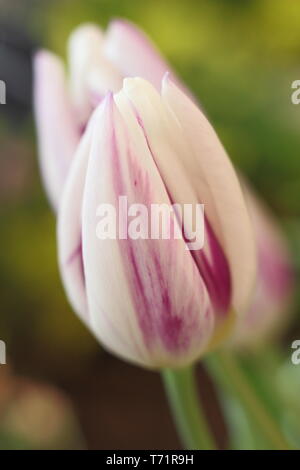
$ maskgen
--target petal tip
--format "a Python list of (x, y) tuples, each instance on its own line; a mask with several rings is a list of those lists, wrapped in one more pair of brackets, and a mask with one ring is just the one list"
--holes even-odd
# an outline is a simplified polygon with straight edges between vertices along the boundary
[(88, 36), (92, 36), (103, 37), (103, 33), (101, 29), (96, 23), (90, 22), (85, 22), (87, 23), (82, 23), (78, 25), (75, 29), (73, 29), (69, 37), (69, 44), (86, 37)]
[(163, 76), (162, 81), (162, 85), (161, 87), (162, 91), (167, 87), (171, 85), (169, 84), (173, 84), (173, 83), (171, 79), (171, 75), (169, 71), (167, 70)]
[(136, 33), (137, 29), (133, 23), (126, 19), (119, 17), (114, 17), (110, 22), (107, 29), (107, 32), (121, 32), (125, 30), (129, 32)]
[(55, 54), (50, 51), (46, 49), (39, 49), (37, 50), (36, 50), (33, 56), (33, 61), (34, 67), (44, 67), (56, 65), (61, 65), (62, 63), (61, 59)]

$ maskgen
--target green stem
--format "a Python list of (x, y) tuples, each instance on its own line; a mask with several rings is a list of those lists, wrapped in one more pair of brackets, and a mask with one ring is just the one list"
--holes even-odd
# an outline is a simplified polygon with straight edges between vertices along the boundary
[(284, 450), (292, 449), (282, 433), (277, 424), (257, 395), (249, 382), (247, 377), (234, 355), (228, 351), (223, 350), (217, 354), (215, 354), (207, 359), (206, 363), (219, 382), (222, 388), (227, 387), (232, 393), (236, 395), (245, 409), (250, 419), (254, 421), (258, 427), (271, 444), (272, 448)]
[(192, 366), (176, 370), (166, 369), (162, 371), (162, 376), (172, 412), (177, 428), (185, 448), (190, 449), (215, 449), (216, 447), (199, 402), (194, 375)]

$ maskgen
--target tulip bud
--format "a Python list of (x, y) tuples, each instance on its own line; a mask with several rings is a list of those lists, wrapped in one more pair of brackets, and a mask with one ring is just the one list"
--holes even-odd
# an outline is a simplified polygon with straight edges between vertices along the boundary
[[(277, 226), (276, 221), (269, 216), (268, 211), (261, 207), (261, 202), (254, 196), (250, 197), (249, 190), (245, 191), (252, 218), (257, 246), (257, 261), (258, 269), (256, 285), (253, 295), (251, 307), (244, 303), (245, 317), (245, 322), (241, 316), (233, 341), (241, 345), (263, 338), (266, 333), (275, 328), (278, 323), (280, 313), (283, 313), (291, 296), (293, 284), (292, 279), (292, 265), (284, 237)], [(127, 75), (135, 74), (146, 78), (158, 89), (165, 70), (170, 68), (151, 44), (140, 31), (127, 22), (118, 20), (111, 23), (105, 38), (105, 49), (112, 62)], [(126, 49), (135, 51), (135, 53), (124, 56), (122, 45), (127, 44)], [(176, 78), (172, 73), (172, 81), (179, 84)], [(243, 306), (239, 305), (239, 310), (243, 310)], [(144, 61), (140, 60), (139, 57), (144, 57)], [(234, 243), (238, 241), (233, 238)], [(246, 281), (246, 290), (248, 290)], [(139, 48), (143, 48), (142, 52)]]
[[(165, 79), (161, 96), (148, 82), (141, 79), (126, 79), (122, 90), (115, 95), (109, 94), (93, 115), (80, 145), (66, 184), (59, 213), (58, 238), (60, 268), (69, 298), (75, 309), (105, 347), (124, 358), (148, 367), (180, 366), (190, 363), (202, 355), (209, 347), (223, 336), (222, 330), (227, 327), (231, 306), (239, 311), (249, 299), (255, 274), (255, 249), (249, 217), (238, 180), (226, 154), (212, 128), (200, 110), (169, 80)], [(119, 238), (98, 239), (96, 229), (99, 204), (110, 204), (117, 208), (119, 196), (126, 196), (129, 204), (139, 203), (148, 208), (154, 203), (169, 205), (173, 203), (194, 205), (200, 202), (205, 205), (205, 244), (203, 250), (187, 251), (185, 239)]]
[(178, 80), (172, 75), (170, 66), (161, 58), (155, 47), (142, 31), (126, 21), (115, 20), (110, 25), (106, 34), (95, 24), (85, 24), (80, 26), (71, 34), (68, 45), (69, 83), (69, 91), (62, 63), (54, 54), (44, 51), (39, 52), (34, 59), (34, 90), (35, 112), (39, 145), (39, 154), (42, 173), (47, 193), (53, 207), (57, 211), (66, 176), (81, 135), (93, 110), (101, 101), (108, 91), (116, 92), (121, 89), (123, 77), (128, 76), (140, 76), (147, 79), (159, 89), (163, 77), (168, 69), (176, 84)]
[(241, 348), (255, 346), (263, 342), (285, 324), (287, 317), (285, 312), (289, 305), (291, 299), (293, 283), (292, 265), (286, 242), (283, 235), (277, 226), (272, 216), (267, 208), (262, 204), (245, 183), (243, 183), (246, 199), (253, 224), (257, 246), (257, 255), (258, 263), (256, 285), (253, 297), (249, 307), (237, 323), (235, 332), (230, 343), (232, 346)]
[(54, 209), (58, 207), (61, 194), (64, 184), (72, 159), (80, 138), (79, 124), (77, 121), (70, 99), (68, 95), (63, 65), (61, 61), (54, 55), (45, 51), (41, 51), (35, 55), (34, 66), (34, 73), (35, 77), (34, 90), (35, 112), (39, 146), (39, 155), (41, 171), (48, 196)]

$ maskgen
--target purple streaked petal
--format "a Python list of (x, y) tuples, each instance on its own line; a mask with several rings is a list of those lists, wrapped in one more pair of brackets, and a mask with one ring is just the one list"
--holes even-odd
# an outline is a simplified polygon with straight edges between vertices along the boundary
[[(217, 314), (225, 314), (229, 311), (231, 299), (231, 278), (228, 263), (223, 251), (206, 217), (205, 218), (205, 232), (206, 246), (204, 249), (190, 251), (193, 257), (208, 291), (212, 303)], [(158, 159), (155, 154), (151, 146), (149, 137), (141, 116), (131, 102), (133, 111), (136, 117), (138, 123), (142, 130), (149, 150), (156, 165)], [(167, 191), (169, 198), (172, 204), (176, 203), (169, 189)]]
[(199, 200), (205, 205), (207, 218), (228, 262), (231, 280), (232, 292), (232, 304), (237, 313), (243, 313), (249, 303), (254, 287), (256, 272), (256, 246), (251, 219), (238, 178), (234, 169), (214, 130), (202, 112), (173, 84), (167, 79), (163, 86), (163, 100), (172, 113), (174, 113), (185, 138), (189, 145), (182, 162), (189, 177), (190, 184), (193, 188)]
[[(232, 290), (231, 285), (231, 279), (228, 262), (222, 249), (212, 229), (208, 220), (206, 218), (205, 223), (205, 237), (207, 249), (193, 251), (192, 254), (209, 293), (211, 301), (217, 314), (226, 315), (229, 311), (230, 307)], [(210, 257), (207, 253), (207, 250), (211, 255)]]
[[(91, 321), (103, 343), (109, 348), (131, 360), (151, 366), (158, 366), (163, 364), (178, 365), (189, 362), (200, 355), (212, 334), (214, 321), (206, 289), (191, 255), (185, 248), (185, 240), (134, 240), (130, 238), (123, 240), (99, 240), (96, 236), (96, 208), (101, 202), (117, 204), (119, 196), (127, 195), (128, 203), (144, 203), (148, 209), (153, 202), (170, 204), (167, 192), (153, 161), (140, 128), (133, 114), (124, 121), (120, 115), (111, 97), (103, 106), (104, 115), (95, 125), (93, 143), (88, 167), (83, 206), (83, 252), (86, 281)], [(100, 311), (110, 312), (110, 320), (127, 338), (133, 350), (123, 350), (120, 345), (113, 345)], [(140, 352), (136, 353), (138, 347)]]

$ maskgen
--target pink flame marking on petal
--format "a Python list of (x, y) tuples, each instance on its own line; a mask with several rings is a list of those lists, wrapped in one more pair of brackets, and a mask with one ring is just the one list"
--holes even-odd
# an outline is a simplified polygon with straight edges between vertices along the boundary
[(206, 285), (217, 312), (221, 314), (226, 314), (230, 306), (232, 288), (231, 283), (231, 278), (228, 263), (223, 251), (206, 217), (205, 216), (206, 240), (209, 245), (212, 256), (212, 261), (210, 262), (203, 250), (193, 250), (192, 254)]
[[(232, 289), (230, 272), (227, 260), (221, 247), (206, 217), (205, 216), (206, 237), (209, 244), (212, 255), (212, 260), (211, 264), (203, 250), (192, 250), (191, 253), (199, 270), (201, 276), (206, 286), (209, 293), (216, 312), (222, 315), (227, 313), (230, 305)], [(137, 121), (143, 132), (147, 145), (162, 179), (163, 181), (163, 178), (156, 163), (155, 155), (152, 148), (142, 119), (132, 102), (131, 105), (136, 117)], [(165, 186), (172, 205), (174, 201), (166, 185)], [(183, 233), (183, 238), (187, 241)]]
[[(121, 250), (124, 257), (124, 266), (128, 276), (138, 319), (147, 347), (151, 349), (157, 341), (161, 341), (168, 351), (180, 353), (187, 350), (191, 343), (192, 338), (197, 337), (200, 343), (203, 332), (199, 326), (199, 305), (195, 305), (194, 292), (179, 312), (176, 303), (170, 296), (172, 277), (171, 269), (174, 264), (173, 259), (176, 254), (176, 248), (174, 240), (166, 240), (165, 253), (168, 253), (169, 262), (164, 262), (164, 268), (160, 258), (158, 241), (150, 240), (128, 240), (120, 240)], [(141, 170), (132, 159), (130, 150), (128, 148), (128, 157), (130, 164), (132, 182), (131, 189), (135, 189), (134, 200), (141, 199), (143, 203), (150, 206), (152, 200), (149, 187), (149, 179), (146, 174), (142, 175)], [(115, 130), (112, 124), (111, 144), (113, 163), (113, 179), (117, 196), (126, 194), (126, 187), (123, 180)], [(212, 317), (204, 314), (205, 321), (209, 323)]]
[[(139, 322), (149, 347), (158, 337), (168, 350), (174, 352), (178, 352), (187, 350), (190, 344), (191, 338), (195, 335), (199, 335), (194, 300), (194, 294), (182, 308), (178, 313), (178, 307), (170, 296), (170, 284), (172, 279), (171, 268), (174, 264), (173, 257), (176, 252), (171, 240), (166, 241), (165, 251), (168, 255), (167, 260), (164, 260), (164, 268), (154, 241), (140, 243), (136, 240), (123, 243), (123, 254), (129, 262), (125, 265), (130, 267), (129, 272), (136, 308), (139, 318)], [(147, 266), (142, 266), (144, 262)]]

